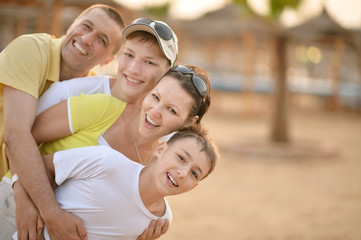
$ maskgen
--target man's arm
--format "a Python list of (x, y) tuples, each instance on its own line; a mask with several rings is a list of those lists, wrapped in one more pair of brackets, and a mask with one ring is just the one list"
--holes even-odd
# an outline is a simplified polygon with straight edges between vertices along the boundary
[(26, 93), (4, 85), (4, 141), (7, 147), (6, 151), (7, 155), (11, 162), (11, 165), (18, 175), (22, 184), (38, 209), (47, 226), (52, 239), (81, 239), (78, 235), (78, 230), (80, 236), (85, 239), (86, 237), (86, 231), (80, 219), (71, 214), (61, 210), (57, 202), (49, 182), (42, 158), (37, 145), (31, 133), (31, 129), (34, 121), (37, 105), (37, 99)]

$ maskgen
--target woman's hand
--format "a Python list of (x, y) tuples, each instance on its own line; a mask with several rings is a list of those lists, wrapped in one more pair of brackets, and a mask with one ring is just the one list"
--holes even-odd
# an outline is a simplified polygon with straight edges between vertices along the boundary
[(144, 230), (144, 232), (136, 239), (139, 240), (153, 240), (158, 238), (167, 232), (169, 228), (169, 224), (170, 224), (168, 219), (165, 219), (164, 224), (161, 223), (163, 223), (163, 219), (160, 218), (156, 220), (152, 220), (148, 228)]

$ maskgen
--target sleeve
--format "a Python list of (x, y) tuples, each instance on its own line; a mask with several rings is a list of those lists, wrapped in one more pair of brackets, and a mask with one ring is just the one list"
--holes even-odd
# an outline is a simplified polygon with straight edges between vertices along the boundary
[(95, 176), (104, 171), (104, 162), (106, 157), (109, 153), (109, 147), (105, 146), (90, 146), (88, 147), (83, 147), (65, 150), (57, 152), (54, 155), (53, 161), (55, 169), (55, 182), (59, 185), (68, 179), (84, 179), (91, 178)]
[(126, 103), (119, 100), (106, 94), (96, 94), (88, 95), (82, 94), (79, 96), (73, 96), (68, 99), (68, 106), (69, 126), (72, 133), (74, 133), (80, 130), (89, 129), (99, 129), (99, 127), (109, 126), (120, 116), (124, 109), (126, 105)]
[(56, 104), (60, 102), (69, 98), (69, 95), (67, 91), (66, 87), (63, 82), (56, 82), (52, 84), (51, 84), (50, 88), (44, 92), (42, 96), (39, 99), (38, 104), (37, 115), (38, 115), (47, 109)]
[(17, 38), (10, 43), (3, 51), (0, 55), (0, 67), (1, 71), (0, 80), (1, 83), (28, 93), (37, 98), (39, 97), (39, 91), (42, 79), (46, 71), (46, 67), (41, 63), (49, 62), (45, 59), (49, 57), (40, 48), (35, 40), (27, 35), (25, 35)]
[(88, 95), (90, 94), (94, 94), (98, 93), (111, 95), (110, 87), (109, 82), (109, 77), (105, 76), (96, 76), (92, 77), (88, 77), (76, 78), (59, 82), (53, 83), (44, 93), (39, 99), (38, 104), (38, 109), (37, 114), (39, 114), (48, 108), (62, 101), (66, 100), (72, 96), (78, 96), (83, 93)]

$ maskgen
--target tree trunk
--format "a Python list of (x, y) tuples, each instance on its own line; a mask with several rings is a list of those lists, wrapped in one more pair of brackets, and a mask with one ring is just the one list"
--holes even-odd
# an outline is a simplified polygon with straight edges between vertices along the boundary
[(286, 50), (287, 44), (287, 36), (281, 35), (277, 37), (276, 41), (275, 62), (276, 74), (274, 94), (274, 106), (272, 120), (271, 133), (270, 137), (271, 141), (282, 142), (289, 142), (288, 123), (288, 92), (286, 72), (287, 66)]

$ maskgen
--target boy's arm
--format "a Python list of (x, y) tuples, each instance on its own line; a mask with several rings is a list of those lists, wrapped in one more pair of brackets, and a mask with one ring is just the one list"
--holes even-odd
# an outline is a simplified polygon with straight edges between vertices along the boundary
[(160, 218), (156, 220), (152, 220), (148, 228), (144, 230), (142, 234), (139, 236), (138, 236), (137, 240), (154, 240), (165, 234), (168, 231), (169, 227), (170, 224), (169, 219), (165, 219), (163, 225), (163, 220), (164, 219)]

